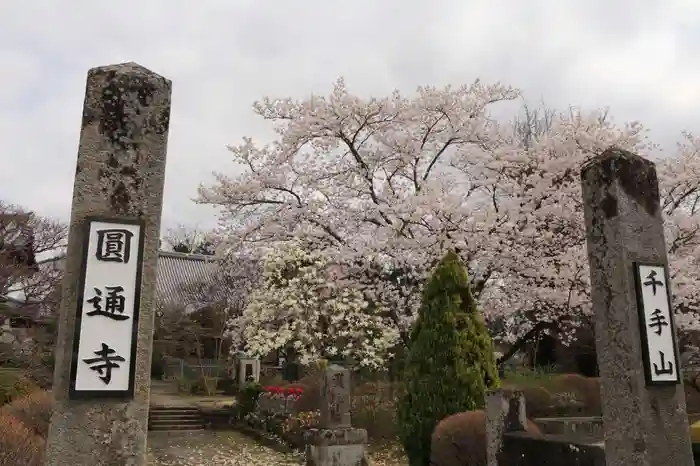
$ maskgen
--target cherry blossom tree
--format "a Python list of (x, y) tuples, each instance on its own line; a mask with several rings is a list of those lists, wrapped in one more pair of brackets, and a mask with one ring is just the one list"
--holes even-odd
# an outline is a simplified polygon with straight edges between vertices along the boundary
[[(214, 184), (200, 187), (198, 201), (221, 207), (221, 235), (231, 251), (280, 248), (282, 244), (301, 240), (306, 251), (318, 253), (339, 267), (343, 283), (351, 290), (362, 290), (365, 301), (377, 300), (390, 315), (391, 327), (403, 337), (412, 324), (422, 280), (447, 249), (455, 250), (468, 266), (470, 279), (482, 312), (502, 339), (512, 342), (548, 328), (570, 335), (582, 316), (590, 314), (589, 282), (579, 176), (580, 164), (613, 145), (648, 157), (654, 148), (640, 123), (616, 125), (605, 111), (585, 112), (576, 108), (505, 121), (492, 117), (492, 109), (520, 98), (519, 90), (499, 84), (485, 85), (479, 81), (462, 87), (420, 87), (412, 97), (396, 91), (386, 98), (363, 99), (350, 93), (341, 79), (328, 97), (312, 96), (303, 100), (266, 98), (254, 104), (254, 111), (272, 124), (278, 137), (269, 145), (259, 146), (250, 138), (229, 148), (239, 173), (233, 177), (218, 172)], [(697, 309), (692, 275), (683, 275), (696, 259), (697, 223), (694, 200), (698, 191), (697, 140), (689, 136), (678, 155), (660, 161), (660, 174), (674, 279), (680, 292), (677, 309), (691, 318)], [(288, 318), (307, 306), (287, 307)], [(295, 289), (289, 285), (285, 292), (294, 297)], [(282, 289), (274, 299), (283, 302)], [(302, 298), (313, 301), (310, 291)]]
[(700, 263), (700, 138), (690, 133), (684, 133), (675, 156), (664, 159), (659, 165), (659, 175), (661, 203), (665, 217), (665, 232), (668, 248), (670, 273), (673, 287), (673, 302), (677, 322), (681, 329), (697, 329), (700, 312), (700, 290), (698, 286), (700, 275), (698, 267)]
[(191, 228), (184, 225), (179, 225), (175, 228), (169, 229), (164, 238), (165, 244), (175, 252), (194, 254), (212, 255), (215, 253), (216, 245), (210, 232), (201, 230), (196, 227)]

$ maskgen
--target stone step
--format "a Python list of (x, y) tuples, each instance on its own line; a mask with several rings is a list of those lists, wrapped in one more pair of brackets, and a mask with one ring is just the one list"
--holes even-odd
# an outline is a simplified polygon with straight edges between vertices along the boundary
[(201, 431), (205, 430), (204, 424), (182, 425), (184, 424), (159, 424), (149, 426), (149, 431), (171, 431), (186, 432)]
[(150, 422), (154, 424), (159, 423), (169, 424), (176, 423), (190, 423), (188, 424), (197, 423), (202, 423), (202, 417), (169, 417), (163, 418), (155, 417), (151, 417)]
[(149, 417), (158, 417), (162, 418), (177, 417), (199, 417), (201, 414), (198, 412), (168, 412), (164, 413), (158, 412), (153, 413), (149, 413)]
[(171, 407), (151, 407), (149, 412), (198, 412), (200, 411), (196, 408), (192, 407), (180, 407), (175, 406)]
[(163, 422), (149, 423), (149, 430), (200, 430), (205, 428), (205, 424), (201, 419), (197, 422), (189, 422), (185, 423), (177, 422)]
[(154, 411), (149, 412), (149, 416), (169, 417), (174, 416), (200, 416), (199, 411)]
[(171, 406), (167, 407), (151, 407), (149, 414), (149, 431), (175, 431), (179, 432), (186, 431), (199, 431), (205, 429), (205, 424), (198, 409), (197, 408), (182, 406)]

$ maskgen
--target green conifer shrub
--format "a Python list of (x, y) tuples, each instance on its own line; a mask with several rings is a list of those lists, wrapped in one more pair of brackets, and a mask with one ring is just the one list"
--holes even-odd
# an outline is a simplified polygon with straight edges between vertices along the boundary
[(450, 251), (439, 263), (424, 288), (419, 314), (411, 334), (409, 349), (402, 377), (403, 394), (397, 405), (397, 414), (402, 441), (411, 466), (429, 466), (431, 436), (437, 424), (447, 416), (460, 412), (477, 410), (483, 407), (486, 390), (498, 387), (499, 380), (492, 342), (472, 296), (466, 271), (457, 255)]

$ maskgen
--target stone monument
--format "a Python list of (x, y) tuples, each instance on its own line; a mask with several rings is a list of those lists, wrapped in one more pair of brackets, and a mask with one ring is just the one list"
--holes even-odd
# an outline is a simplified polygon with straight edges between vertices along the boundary
[(88, 74), (77, 160), (61, 307), (59, 317), (53, 391), (55, 402), (48, 436), (47, 466), (145, 465), (154, 313), (153, 304), (171, 100), (171, 82), (133, 62), (90, 69)]
[(611, 148), (584, 165), (581, 171), (593, 310), (595, 314), (596, 347), (601, 379), (606, 459), (608, 466), (693, 466), (685, 397), (679, 363), (673, 315), (671, 309), (666, 246), (656, 170), (653, 163), (627, 151)]
[(319, 429), (311, 429), (305, 434), (306, 444), (306, 460), (308, 466), (359, 466), (367, 464), (365, 452), (365, 446), (367, 442), (367, 430), (354, 428), (351, 424), (350, 409), (350, 391), (351, 383), (349, 370), (337, 365), (331, 365), (324, 372), (321, 382), (321, 409), (319, 425)]
[(238, 361), (238, 371), (237, 378), (241, 387), (242, 387), (249, 382), (259, 382), (260, 378), (261, 366), (260, 359), (251, 357), (239, 356)]
[(525, 401), (523, 393), (518, 391), (512, 392), (507, 392), (501, 389), (490, 391), (486, 396), (486, 430), (487, 466), (499, 466), (499, 455), (503, 448), (503, 437), (506, 432), (520, 431), (525, 432), (527, 429), (527, 422), (525, 406)]

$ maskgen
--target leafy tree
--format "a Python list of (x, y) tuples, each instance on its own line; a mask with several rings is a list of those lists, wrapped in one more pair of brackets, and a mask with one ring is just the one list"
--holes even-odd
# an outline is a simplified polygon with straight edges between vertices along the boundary
[(41, 216), (22, 207), (10, 204), (0, 200), (0, 325), (7, 319), (17, 319), (25, 324), (21, 331), (0, 329), (0, 339), (13, 343), (4, 345), (0, 352), (0, 365), (9, 364), (23, 368), (30, 378), (44, 388), (49, 388), (52, 382), (57, 317), (60, 303), (62, 271), (58, 265), (65, 249), (68, 235), (68, 225), (63, 222)]
[(475, 410), (483, 407), (486, 390), (499, 384), (492, 343), (471, 293), (467, 274), (458, 256), (453, 252), (449, 252), (437, 266), (425, 288), (417, 321), (412, 331), (409, 351), (404, 372), (404, 393), (397, 407), (403, 444), (411, 466), (429, 466), (431, 436), (436, 425), (445, 417), (459, 412)]
[[(300, 99), (269, 97), (254, 104), (254, 111), (276, 131), (276, 139), (264, 147), (249, 137), (231, 148), (231, 173), (216, 173), (215, 179), (200, 188), (198, 201), (219, 207), (223, 248), (234, 253), (262, 247), (277, 250), (280, 244), (304, 239), (310, 252), (320, 252), (335, 263), (352, 264), (362, 258), (364, 271), (348, 271), (341, 279), (393, 313), (388, 331), (399, 332), (405, 343), (420, 303), (420, 292), (428, 271), (451, 248), (469, 269), (472, 291), (489, 325), (500, 319), (500, 339), (510, 343), (537, 339), (545, 330), (565, 339), (591, 311), (589, 277), (579, 177), (580, 164), (613, 145), (648, 157), (654, 148), (644, 127), (636, 122), (616, 124), (606, 110), (523, 111), (518, 118), (499, 118), (493, 109), (521, 98), (519, 90), (499, 84), (489, 85), (479, 81), (464, 86), (422, 87), (410, 95), (397, 91), (390, 95), (367, 98), (352, 93), (343, 80), (338, 80), (329, 95), (315, 95)], [(700, 137), (687, 133), (676, 151), (658, 160), (660, 189), (665, 220), (670, 267), (676, 293), (673, 306), (680, 326), (692, 325), (700, 314), (700, 260), (695, 252), (700, 244)], [(384, 272), (404, 271), (400, 284)], [(303, 320), (304, 307), (298, 307), (290, 320)], [(290, 298), (297, 292), (288, 286)]]
[(166, 245), (170, 247), (175, 252), (190, 254), (214, 255), (216, 250), (216, 243), (210, 232), (202, 231), (197, 228), (189, 228), (183, 225), (180, 225), (176, 228), (168, 230), (164, 238)]
[(0, 200), (0, 297), (13, 296), (16, 300), (37, 303), (47, 301), (52, 293), (60, 284), (61, 271), (51, 266), (53, 258), (61, 255), (67, 243), (68, 227), (64, 222), (40, 216), (22, 207), (13, 205)]
[(382, 365), (388, 352), (396, 343), (399, 337), (397, 332), (393, 331), (389, 314), (379, 303), (373, 303), (368, 300), (360, 287), (347, 285), (339, 276), (343, 267), (321, 254), (310, 254), (301, 245), (292, 245), (269, 251), (264, 258), (264, 268), (260, 284), (251, 294), (242, 314), (230, 320), (229, 327), (234, 337), (234, 351), (242, 345), (248, 353), (263, 357), (272, 352), (293, 348), (301, 363), (308, 364), (321, 358), (352, 358), (359, 366), (376, 368)]

